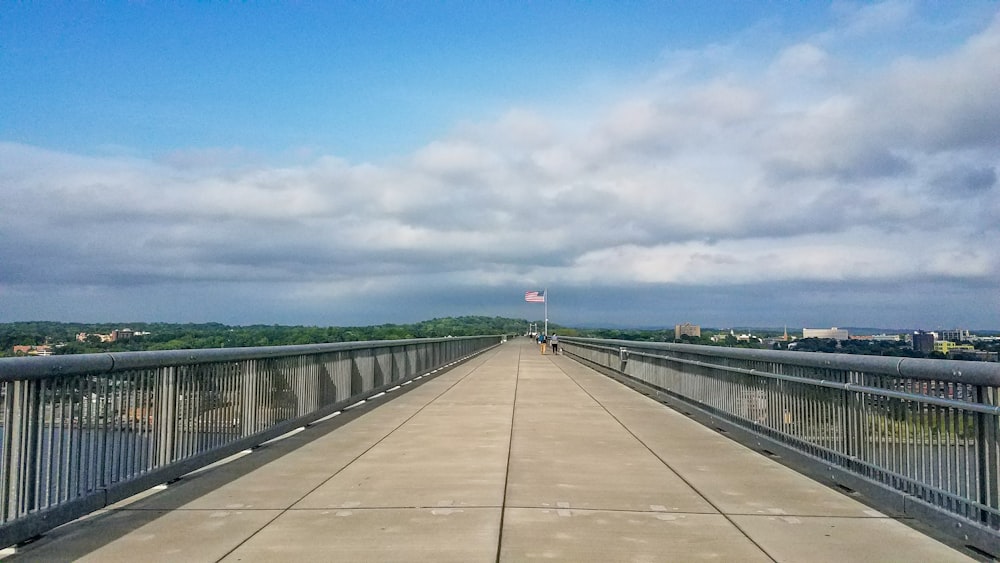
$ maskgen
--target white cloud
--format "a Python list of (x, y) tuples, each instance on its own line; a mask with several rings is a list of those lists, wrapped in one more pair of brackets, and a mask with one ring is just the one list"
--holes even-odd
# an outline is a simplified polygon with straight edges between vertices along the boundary
[[(894, 234), (864, 228), (836, 234), (799, 236), (791, 239), (759, 238), (731, 240), (713, 244), (698, 241), (648, 246), (627, 245), (593, 251), (580, 256), (576, 264), (593, 280), (599, 277), (623, 283), (634, 281), (651, 284), (721, 285), (794, 281), (891, 281), (912, 278), (957, 278), (985, 276), (997, 271), (1000, 261), (1000, 252), (991, 249), (971, 248), (962, 241), (942, 241), (927, 233), (913, 232)], [(911, 249), (916, 245), (922, 252), (916, 257)]]
[(829, 62), (829, 55), (821, 48), (815, 45), (807, 43), (800, 43), (791, 46), (780, 52), (770, 69), (771, 72), (785, 80), (792, 80), (812, 76), (820, 76), (826, 73)]

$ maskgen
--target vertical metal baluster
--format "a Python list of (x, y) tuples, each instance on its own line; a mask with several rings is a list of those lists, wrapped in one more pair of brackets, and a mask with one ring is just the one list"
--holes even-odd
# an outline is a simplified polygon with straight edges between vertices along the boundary
[[(895, 398), (890, 398), (887, 418), (889, 427), (888, 436), (889, 447), (888, 452), (888, 464), (887, 468), (890, 476), (889, 481), (894, 488), (898, 488), (900, 484), (899, 476), (900, 442), (900, 400)], [(892, 389), (891, 378), (884, 376), (881, 379), (882, 389)]]
[(218, 429), (221, 444), (227, 445), (232, 439), (231, 434), (232, 430), (230, 422), (232, 420), (231, 413), (231, 405), (229, 401), (230, 394), (230, 390), (229, 386), (235, 369), (235, 363), (231, 362), (226, 364), (219, 380), (219, 414), (218, 418), (220, 425)]
[[(879, 470), (882, 466), (882, 462), (881, 457), (884, 450), (883, 445), (884, 398), (876, 395), (869, 395), (872, 405), (870, 410), (871, 418), (871, 426), (873, 430), (872, 439), (872, 454), (870, 458), (870, 467), (868, 471), (868, 477), (879, 480)], [(869, 375), (866, 383), (870, 385), (874, 384), (874, 376)]]
[(256, 414), (256, 425), (254, 429), (254, 434), (270, 424), (270, 394), (268, 391), (268, 385), (265, 381), (271, 378), (269, 359), (261, 359), (257, 361), (257, 373), (255, 378), (252, 382), (253, 390), (252, 395), (255, 402), (254, 407)]
[[(893, 486), (897, 489), (902, 486), (902, 468), (903, 450), (904, 446), (902, 441), (903, 427), (902, 421), (905, 415), (905, 402), (898, 399), (892, 399), (891, 420), (891, 460), (890, 458)], [(893, 385), (892, 378), (885, 378), (886, 388), (891, 389)]]
[(156, 404), (155, 397), (157, 389), (156, 370), (150, 369), (145, 369), (143, 398), (145, 427), (144, 434), (144, 453), (143, 470), (146, 474), (155, 467), (155, 427), (157, 415), (154, 407)]
[(175, 383), (177, 395), (176, 411), (175, 416), (176, 420), (175, 441), (173, 461), (178, 461), (184, 459), (187, 454), (187, 448), (186, 443), (188, 431), (187, 425), (188, 413), (190, 409), (190, 398), (187, 379), (188, 371), (186, 366), (177, 366), (175, 374)]
[[(870, 478), (874, 477), (872, 468), (877, 464), (878, 432), (878, 397), (872, 396), (866, 392), (861, 392), (865, 414), (864, 418), (865, 430), (866, 454), (864, 459), (866, 463), (863, 474)], [(868, 384), (868, 380), (863, 383)]]
[(52, 505), (51, 493), (53, 489), (54, 469), (53, 461), (55, 456), (55, 396), (56, 382), (54, 377), (42, 381), (40, 387), (41, 398), (39, 443), (42, 453), (38, 460), (40, 465), (38, 471), (39, 479), (37, 484), (38, 490), (37, 497), (38, 501), (37, 506), (41, 509)]
[(131, 377), (131, 372), (122, 372), (118, 378), (118, 385), (120, 390), (119, 397), (120, 403), (116, 435), (118, 446), (116, 450), (115, 461), (116, 471), (115, 482), (121, 482), (127, 477), (127, 462), (131, 438), (131, 387), (130, 383)]
[[(964, 411), (964, 423), (965, 425), (963, 434), (965, 446), (964, 448), (965, 470), (964, 480), (965, 484), (964, 496), (968, 501), (965, 516), (969, 518), (976, 518), (971, 507), (978, 499), (978, 492), (975, 486), (976, 472), (975, 450), (976, 446), (975, 441), (975, 413), (971, 411)], [(967, 398), (973, 396), (970, 386), (966, 386), (964, 396)]]
[(28, 382), (29, 406), (29, 416), (31, 420), (26, 437), (27, 455), (25, 459), (25, 467), (23, 489), (27, 491), (23, 508), (24, 514), (37, 509), (41, 503), (40, 479), (42, 475), (42, 458), (44, 454), (42, 445), (44, 433), (44, 380), (34, 380)]
[[(955, 452), (957, 452), (957, 443), (954, 439), (955, 432), (957, 432), (957, 426), (954, 422), (954, 409), (950, 407), (944, 409), (944, 414), (946, 418), (945, 435), (945, 451), (946, 455), (945, 466), (946, 470), (945, 489), (949, 494), (955, 494), (954, 481), (953, 477)], [(949, 509), (954, 510), (949, 501)]]
[(203, 391), (204, 387), (203, 380), (204, 375), (201, 366), (195, 365), (188, 367), (189, 371), (188, 379), (191, 398), (191, 408), (188, 418), (188, 448), (185, 457), (191, 457), (197, 454), (199, 447), (200, 420), (203, 409)]
[(87, 374), (82, 383), (82, 393), (80, 409), (79, 441), (78, 445), (79, 451), (76, 457), (75, 486), (76, 496), (81, 496), (88, 490), (87, 484), (90, 477), (89, 464), (93, 458), (93, 454), (90, 442), (92, 435), (92, 397), (93, 391), (92, 384), (93, 376)]
[(186, 457), (191, 457), (197, 454), (200, 448), (200, 439), (202, 414), (204, 411), (204, 366), (194, 365), (189, 367), (190, 371), (189, 381), (190, 383), (191, 404), (192, 408), (189, 414), (188, 452)]
[[(885, 463), (884, 465), (885, 475), (883, 482), (893, 487), (897, 486), (898, 482), (895, 476), (895, 450), (897, 446), (896, 429), (896, 399), (890, 398), (886, 398), (885, 421), (886, 430)], [(883, 389), (887, 388), (887, 377), (881, 376), (879, 379), (879, 388)]]
[(205, 432), (207, 418), (210, 414), (208, 407), (209, 405), (209, 385), (208, 380), (210, 376), (210, 365), (193, 366), (193, 372), (198, 376), (193, 379), (195, 389), (194, 394), (196, 405), (192, 419), (194, 424), (192, 430), (192, 441), (191, 456), (198, 455), (202, 450), (206, 440)]
[[(907, 400), (899, 401), (899, 472), (903, 477), (905, 483), (909, 483), (911, 479), (910, 470), (910, 465), (912, 449), (910, 442), (910, 421), (912, 420), (913, 402)], [(902, 489), (905, 491), (910, 487), (904, 484)]]
[[(849, 393), (851, 407), (854, 412), (852, 430), (854, 456), (859, 463), (854, 470), (861, 473), (865, 472), (861, 463), (867, 463), (870, 438), (869, 433), (867, 396), (862, 391), (852, 390)], [(851, 372), (852, 383), (860, 383), (858, 373)]]
[(94, 471), (94, 486), (92, 490), (105, 487), (107, 483), (108, 451), (108, 427), (111, 417), (111, 400), (109, 379), (111, 375), (105, 374), (100, 378), (100, 388), (97, 393), (98, 397), (99, 412), (98, 419), (99, 424), (95, 426), (94, 437), (95, 441), (94, 448), (97, 455), (96, 464)]
[[(907, 469), (906, 474), (910, 481), (910, 484), (906, 492), (910, 494), (915, 494), (914, 483), (919, 482), (919, 465), (918, 461), (919, 453), (919, 416), (921, 405), (919, 401), (909, 400), (906, 424), (907, 456), (906, 465)], [(908, 392), (912, 392), (912, 384)]]
[(66, 468), (63, 485), (65, 492), (65, 500), (69, 500), (77, 496), (78, 492), (73, 487), (75, 465), (79, 455), (77, 445), (79, 438), (79, 427), (83, 424), (76, 421), (83, 418), (77, 408), (76, 399), (82, 399), (83, 378), (79, 376), (74, 376), (69, 387), (69, 404), (68, 425), (65, 432), (68, 439), (65, 464)]
[(50, 499), (49, 506), (57, 505), (63, 502), (63, 493), (62, 482), (65, 471), (63, 465), (65, 459), (63, 448), (66, 430), (65, 417), (65, 404), (64, 399), (66, 395), (65, 389), (72, 377), (61, 377), (53, 392), (53, 410), (51, 423), (56, 429), (53, 434), (54, 441), (53, 454), (49, 462), (53, 469), (53, 476), (49, 486), (50, 492)]
[[(976, 413), (977, 423), (977, 475), (978, 503), (984, 508), (980, 512), (979, 520), (982, 524), (995, 528), (998, 523), (995, 516), (990, 515), (989, 509), (998, 510), (998, 478), (997, 471), (1000, 466), (1000, 458), (997, 451), (997, 416), (981, 413)], [(979, 403), (992, 406), (997, 406), (996, 389), (988, 386), (976, 386), (976, 398)]]
[(179, 402), (176, 367), (172, 366), (158, 369), (155, 400), (156, 412), (154, 422), (156, 445), (155, 467), (162, 467), (174, 461), (176, 457), (176, 441), (178, 429), (178, 414)]
[(148, 405), (146, 392), (147, 388), (148, 368), (136, 371), (136, 380), (135, 401), (136, 405), (135, 422), (136, 428), (134, 446), (134, 456), (132, 466), (132, 476), (138, 476), (144, 474), (146, 470), (148, 439)]
[(9, 443), (13, 422), (10, 418), (11, 414), (12, 386), (11, 382), (3, 381), (0, 385), (2, 392), (2, 411), (0, 417), (3, 421), (3, 431), (0, 437), (0, 523), (5, 523), (8, 519), (7, 512), (8, 508), (10, 477), (9, 466), (13, 454)]
[[(892, 399), (883, 397), (879, 403), (883, 406), (880, 410), (881, 438), (881, 449), (879, 457), (879, 482), (887, 484), (891, 484), (891, 479), (889, 469), (891, 462), (891, 417)], [(873, 377), (876, 388), (883, 388), (883, 382), (884, 378), (880, 375)]]
[(143, 474), (145, 470), (147, 435), (148, 408), (146, 404), (146, 379), (148, 370), (144, 369), (136, 371), (136, 388), (134, 392), (136, 408), (135, 419), (135, 437), (133, 443), (133, 459), (131, 467), (131, 474), (135, 477)]
[(127, 436), (127, 419), (128, 413), (127, 398), (128, 394), (127, 385), (128, 373), (118, 373), (115, 377), (115, 410), (112, 428), (113, 446), (111, 459), (112, 473), (111, 483), (116, 483), (122, 481), (122, 467), (123, 455), (127, 448), (125, 441)]
[(136, 374), (133, 370), (122, 374), (122, 382), (123, 388), (122, 392), (123, 412), (121, 438), (122, 450), (119, 454), (119, 482), (131, 477), (131, 463), (134, 451), (135, 425), (134, 421), (135, 413), (135, 380)]
[(932, 469), (932, 478), (929, 484), (936, 490), (933, 494), (933, 502), (937, 505), (940, 501), (940, 495), (938, 491), (941, 489), (941, 478), (943, 470), (942, 466), (941, 437), (941, 426), (940, 407), (933, 405), (932, 413), (933, 415), (933, 423), (931, 424), (932, 438), (931, 454), (933, 460)]
[(202, 442), (199, 447), (198, 453), (200, 454), (213, 449), (218, 445), (217, 420), (218, 411), (217, 406), (217, 388), (216, 381), (223, 364), (209, 364), (205, 366), (206, 373), (205, 384), (207, 388), (205, 395), (205, 411)]
[[(921, 406), (921, 439), (920, 444), (921, 450), (921, 491), (920, 498), (929, 498), (926, 490), (928, 484), (933, 475), (933, 436), (932, 431), (934, 414), (933, 407), (924, 400)], [(928, 384), (927, 380), (920, 381), (921, 389), (921, 395), (927, 395)]]
[(238, 387), (239, 379), (241, 374), (243, 363), (238, 361), (233, 363), (232, 368), (229, 373), (226, 389), (226, 402), (227, 406), (226, 417), (228, 428), (229, 441), (235, 441), (239, 436), (238, 432), (239, 426), (235, 423), (238, 419), (237, 408)]
[(146, 369), (138, 369), (133, 372), (133, 387), (131, 391), (132, 401), (134, 405), (130, 418), (132, 431), (131, 436), (130, 459), (128, 465), (128, 474), (130, 479), (134, 479), (143, 473), (143, 466), (145, 449), (146, 409), (144, 405), (144, 382)]

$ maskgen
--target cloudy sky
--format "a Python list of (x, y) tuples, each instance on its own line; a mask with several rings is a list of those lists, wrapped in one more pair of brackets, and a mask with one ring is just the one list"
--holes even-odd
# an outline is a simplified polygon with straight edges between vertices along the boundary
[(548, 288), (550, 320), (576, 326), (665, 326), (687, 321), (708, 326), (853, 326), (1000, 329), (1000, 10), (996, 2), (464, 2), (304, 3), (1, 3), (0, 8), (0, 322), (22, 320), (203, 322), (329, 325), (380, 324), (469, 314), (541, 319), (543, 306), (523, 302), (524, 291)]

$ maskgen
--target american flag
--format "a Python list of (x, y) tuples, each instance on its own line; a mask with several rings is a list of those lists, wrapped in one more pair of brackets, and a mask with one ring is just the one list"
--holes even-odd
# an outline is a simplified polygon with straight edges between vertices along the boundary
[(542, 291), (529, 291), (525, 292), (525, 301), (528, 302), (545, 303), (545, 294), (544, 290)]

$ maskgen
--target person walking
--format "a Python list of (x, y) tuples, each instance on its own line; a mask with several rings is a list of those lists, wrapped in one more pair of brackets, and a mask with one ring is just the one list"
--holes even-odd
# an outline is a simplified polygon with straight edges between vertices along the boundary
[(557, 334), (553, 333), (549, 339), (551, 347), (552, 353), (555, 355), (559, 353), (558, 349), (559, 343)]
[(542, 355), (546, 354), (545, 353), (546, 345), (546, 336), (544, 333), (540, 332), (538, 336), (538, 342), (540, 346), (540, 350)]

